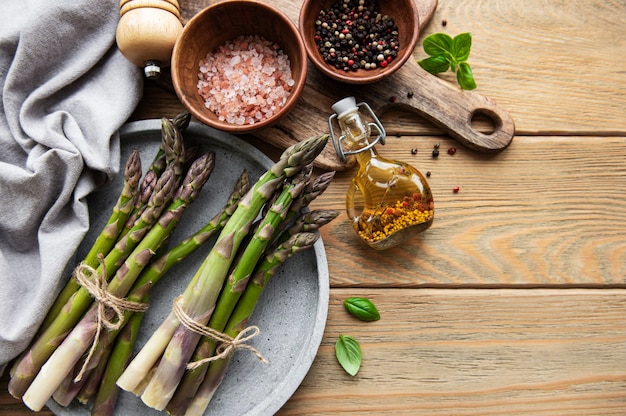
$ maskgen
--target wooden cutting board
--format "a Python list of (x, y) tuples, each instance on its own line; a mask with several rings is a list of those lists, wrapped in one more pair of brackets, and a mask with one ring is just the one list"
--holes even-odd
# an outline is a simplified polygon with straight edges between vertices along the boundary
[[(379, 117), (393, 108), (412, 111), (431, 121), (464, 145), (477, 151), (498, 152), (507, 147), (513, 138), (515, 129), (513, 120), (507, 112), (493, 101), (475, 92), (461, 90), (458, 86), (429, 74), (420, 68), (415, 59), (409, 59), (406, 64), (393, 75), (381, 81), (366, 85), (348, 85), (333, 80), (320, 73), (310, 62), (306, 85), (298, 103), (291, 112), (274, 126), (254, 134), (260, 138), (279, 148), (285, 148), (303, 139), (329, 132), (328, 119), (332, 113), (331, 106), (337, 101), (348, 96), (354, 96), (358, 102), (367, 102)], [(348, 160), (345, 164), (339, 160), (332, 145), (328, 145), (315, 162), (321, 169), (341, 171), (353, 166), (354, 160)], [(264, 0), (264, 2), (281, 10), (297, 24), (302, 0)], [(181, 18), (184, 24), (199, 11), (211, 4), (220, 1), (180, 0)], [(437, 0), (415, 0), (420, 18), (419, 27), (424, 27), (432, 17), (437, 5)], [(472, 119), (478, 115), (490, 119), (494, 128), (488, 135), (472, 128)]]

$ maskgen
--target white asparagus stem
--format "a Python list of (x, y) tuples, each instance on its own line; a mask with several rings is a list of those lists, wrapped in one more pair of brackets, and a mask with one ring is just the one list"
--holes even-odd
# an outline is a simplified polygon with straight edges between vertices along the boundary
[(138, 386), (150, 372), (160, 359), (179, 324), (180, 323), (172, 311), (165, 320), (161, 324), (129, 364), (116, 383), (120, 388), (126, 391), (132, 392), (136, 390)]
[(96, 329), (96, 324), (94, 319), (90, 324), (77, 325), (63, 342), (48, 359), (32, 382), (22, 398), (25, 405), (34, 411), (40, 411), (52, 396), (59, 385), (82, 357), (82, 353), (78, 354), (75, 351), (85, 351), (93, 339)]

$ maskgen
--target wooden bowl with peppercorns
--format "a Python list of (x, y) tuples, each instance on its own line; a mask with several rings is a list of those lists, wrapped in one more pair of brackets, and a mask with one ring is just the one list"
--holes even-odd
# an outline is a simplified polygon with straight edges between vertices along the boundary
[(414, 0), (395, 0), (391, 1), (365, 0), (304, 0), (299, 17), (299, 27), (309, 58), (320, 71), (333, 79), (350, 84), (362, 84), (376, 82), (393, 73), (403, 65), (412, 55), (418, 39), (419, 29), (419, 20), (417, 8)]
[(171, 64), (172, 82), (178, 98), (194, 117), (213, 128), (232, 133), (250, 133), (272, 125), (288, 113), (295, 105), (304, 88), (308, 67), (307, 56), (302, 39), (295, 24), (282, 12), (271, 6), (257, 1), (243, 0), (231, 0), (213, 4), (202, 10), (187, 22), (173, 49)]

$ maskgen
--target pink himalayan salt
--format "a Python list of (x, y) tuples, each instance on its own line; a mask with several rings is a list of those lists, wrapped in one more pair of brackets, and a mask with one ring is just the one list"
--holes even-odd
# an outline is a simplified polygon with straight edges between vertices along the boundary
[(204, 98), (206, 108), (215, 113), (219, 120), (238, 125), (250, 125), (271, 117), (283, 107), (295, 82), (292, 78), (289, 58), (280, 48), (278, 44), (270, 42), (259, 36), (240, 36), (232, 41), (228, 41), (220, 46), (214, 51), (207, 54), (206, 58), (200, 61), (197, 86), (199, 94)]

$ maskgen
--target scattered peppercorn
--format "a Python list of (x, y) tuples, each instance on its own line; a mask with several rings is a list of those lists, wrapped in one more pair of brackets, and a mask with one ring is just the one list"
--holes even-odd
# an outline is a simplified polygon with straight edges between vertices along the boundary
[(397, 101), (397, 97), (395, 96), (391, 96), (389, 100), (391, 101), (389, 102), (395, 103)]
[(337, 0), (327, 9), (320, 11), (315, 23), (315, 33), (314, 37), (318, 48), (326, 63), (340, 69), (347, 71), (355, 71), (359, 69), (369, 70), (387, 66), (391, 61), (397, 57), (399, 46), (397, 25), (390, 16), (382, 14), (376, 0)]
[(427, 170), (426, 175), (429, 179), (431, 175), (431, 173), (432, 172), (428, 171)]
[(439, 155), (439, 150), (435, 148), (432, 152), (432, 156), (433, 158), (437, 158)]
[(454, 193), (458, 193), (460, 189), (460, 187), (458, 186), (456, 186), (452, 188), (453, 192)]
[(414, 92), (412, 91), (408, 91), (407, 94), (407, 98), (413, 98), (414, 94)]
[(444, 28), (447, 24), (447, 20), (445, 19), (443, 19), (441, 23), (443, 27), (444, 25)]
[(411, 154), (415, 155), (416, 154), (418, 153), (418, 149), (416, 148), (412, 148), (411, 150)]
[(455, 154), (457, 149), (454, 147), (450, 147), (447, 152), (448, 152), (449, 155), (453, 155)]

